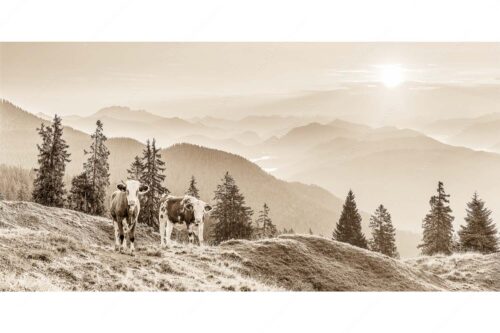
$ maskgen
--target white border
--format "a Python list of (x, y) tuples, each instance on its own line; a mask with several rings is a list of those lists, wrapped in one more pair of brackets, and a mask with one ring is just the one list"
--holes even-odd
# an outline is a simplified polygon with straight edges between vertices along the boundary
[(500, 2), (495, 0), (476, 0), (472, 1), (454, 0), (352, 0), (347, 1), (329, 0), (254, 0), (250, 1), (232, 0), (185, 0), (181, 1), (125, 0), (96, 0), (78, 1), (56, 0), (0, 0), (0, 40), (7, 41), (282, 41), (500, 41), (500, 25), (498, 17)]
[(498, 294), (490, 293), (414, 293), (410, 292), (394, 293), (303, 293), (186, 293), (0, 293), (0, 310), (2, 321), (2, 332), (145, 332), (236, 332), (240, 333), (273, 332), (400, 332), (411, 333), (434, 332), (493, 332), (498, 325)]

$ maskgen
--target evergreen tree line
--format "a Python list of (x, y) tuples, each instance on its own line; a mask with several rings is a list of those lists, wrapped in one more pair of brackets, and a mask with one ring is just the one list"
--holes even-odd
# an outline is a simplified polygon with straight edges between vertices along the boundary
[[(444, 254), (448, 255), (454, 252), (471, 251), (487, 254), (499, 251), (497, 232), (491, 216), (491, 211), (485, 207), (484, 201), (480, 199), (477, 193), (474, 194), (466, 209), (465, 224), (461, 226), (458, 232), (458, 240), (454, 240), (452, 211), (449, 205), (449, 195), (445, 193), (442, 181), (438, 182), (437, 194), (432, 196), (429, 201), (430, 209), (428, 213), (424, 218), (422, 223), (423, 233), (422, 242), (417, 246), (424, 255)], [(354, 193), (350, 190), (345, 201), (340, 218), (333, 233), (333, 239), (384, 254), (391, 257), (399, 257), (395, 241), (396, 230), (393, 226), (391, 216), (387, 209), (381, 204), (370, 217), (371, 238), (367, 240), (361, 229), (361, 223), (362, 219), (356, 205)]]
[(27, 170), (20, 167), (0, 165), (0, 200), (9, 200), (28, 201), (32, 200), (33, 183), (35, 176), (35, 172), (33, 169)]

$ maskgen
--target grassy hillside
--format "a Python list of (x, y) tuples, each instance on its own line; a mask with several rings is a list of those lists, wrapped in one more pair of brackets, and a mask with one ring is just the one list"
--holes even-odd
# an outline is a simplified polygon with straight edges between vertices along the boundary
[[(112, 225), (109, 219), (90, 216), (65, 209), (49, 208), (33, 203), (9, 201), (0, 201), (0, 290), (79, 290), (112, 291), (116, 290), (143, 291), (153, 290), (196, 291), (218, 290), (223, 291), (306, 290), (451, 290), (462, 289), (461, 285), (446, 277), (442, 277), (419, 261), (405, 263), (371, 252), (316, 236), (302, 235), (285, 235), (275, 239), (256, 241), (228, 241), (217, 247), (191, 247), (181, 244), (162, 250), (158, 248), (159, 234), (141, 225), (137, 231), (137, 253), (134, 257), (112, 251)], [(472, 287), (463, 285), (463, 289), (486, 290), (499, 290), (498, 282), (486, 283), (499, 277), (492, 275)], [(498, 273), (498, 258), (477, 255), (474, 260), (478, 262), (484, 261), (483, 267), (489, 267), (489, 271)], [(469, 273), (479, 277), (481, 270)], [(468, 271), (465, 264), (460, 270)]]
[(450, 290), (471, 290), (475, 291), (486, 290), (491, 290), (500, 291), (500, 253), (484, 255), (477, 253), (465, 253), (463, 254), (454, 254), (451, 256), (425, 256), (404, 261), (417, 269), (425, 270), (445, 280)]

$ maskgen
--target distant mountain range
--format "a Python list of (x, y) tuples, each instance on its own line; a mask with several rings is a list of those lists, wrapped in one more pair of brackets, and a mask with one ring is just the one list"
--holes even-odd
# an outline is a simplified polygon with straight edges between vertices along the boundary
[(439, 138), (445, 142), (454, 145), (500, 153), (500, 112), (483, 115), (483, 116), (472, 118), (454, 118), (437, 121), (421, 126), (421, 131), (428, 134)]
[[(258, 163), (264, 168), (273, 168), (273, 174), (284, 179), (320, 185), (338, 196), (344, 195), (351, 188), (357, 196), (357, 203), (366, 211), (371, 212), (381, 203), (387, 206), (391, 213), (396, 226), (404, 230), (420, 231), (422, 219), (429, 209), (429, 197), (434, 194), (438, 180), (444, 181), (446, 190), (451, 196), (451, 206), (456, 217), (455, 230), (463, 223), (466, 204), (476, 190), (490, 208), (494, 208), (500, 194), (500, 179), (497, 175), (500, 169), (500, 155), (445, 144), (413, 130), (391, 127), (371, 128), (345, 122), (334, 122), (327, 124), (310, 124), (296, 129), (262, 147), (269, 158)], [(493, 210), (494, 221), (500, 221), (500, 211)]]
[[(119, 106), (114, 106), (101, 109), (88, 117), (74, 116), (63, 117), (64, 124), (89, 134), (94, 130), (96, 121), (100, 119), (105, 125), (109, 137), (129, 137), (144, 143), (148, 139), (155, 138), (158, 143), (163, 146), (168, 146), (178, 143), (189, 143), (202, 145), (211, 148), (234, 152), (250, 157), (256, 154), (252, 146), (260, 143), (272, 136), (284, 134), (296, 126), (306, 124), (316, 118), (285, 117), (275, 116), (251, 116), (238, 120), (230, 120), (212, 117), (196, 118), (186, 120), (175, 117), (162, 117), (143, 110), (133, 110), (127, 107)], [(40, 118), (47, 120), (48, 116), (44, 115)]]

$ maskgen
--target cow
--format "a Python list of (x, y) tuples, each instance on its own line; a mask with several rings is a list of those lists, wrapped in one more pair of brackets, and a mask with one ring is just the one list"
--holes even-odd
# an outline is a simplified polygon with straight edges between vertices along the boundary
[(205, 202), (192, 196), (188, 195), (181, 197), (175, 197), (171, 195), (164, 195), (161, 200), (159, 215), (160, 226), (161, 246), (164, 247), (171, 245), (171, 235), (175, 224), (178, 228), (185, 223), (188, 231), (190, 245), (194, 243), (194, 226), (197, 226), (197, 234), (200, 244), (203, 245), (204, 240), (203, 236), (204, 228), (204, 219), (207, 213), (211, 211), (212, 207)]
[(115, 251), (127, 251), (127, 239), (130, 243), (130, 254), (133, 255), (135, 250), (134, 241), (135, 243), (135, 228), (140, 210), (140, 198), (149, 191), (149, 187), (146, 185), (142, 185), (138, 180), (127, 180), (126, 183), (117, 184), (117, 190), (112, 194), (110, 206), (110, 212), (113, 220), (115, 236)]

